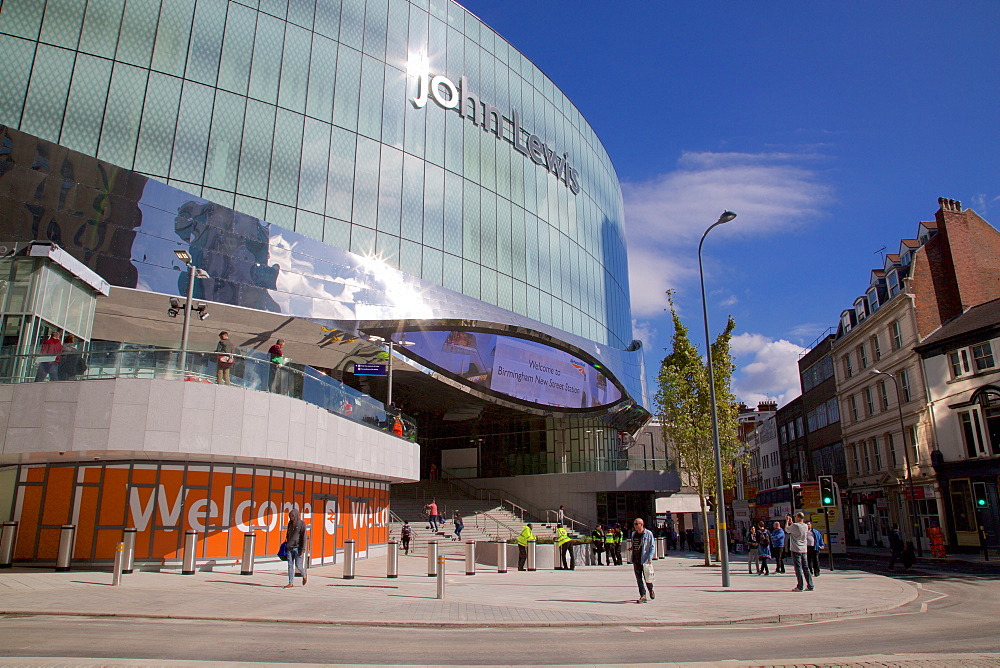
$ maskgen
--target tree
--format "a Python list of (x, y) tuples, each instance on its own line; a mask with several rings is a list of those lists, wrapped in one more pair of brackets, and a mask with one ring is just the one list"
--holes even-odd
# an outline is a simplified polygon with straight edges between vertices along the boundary
[[(690, 339), (687, 328), (678, 316), (671, 291), (668, 296), (674, 329), (671, 352), (661, 363), (655, 400), (664, 439), (675, 447), (682, 475), (686, 475), (690, 486), (697, 489), (704, 526), (707, 534), (708, 521), (707, 497), (714, 496), (718, 515), (724, 518), (723, 493), (716, 489), (711, 409), (707, 365)], [(720, 444), (723, 466), (724, 486), (732, 485), (735, 479), (735, 461), (740, 458), (736, 419), (737, 411), (735, 399), (730, 388), (734, 368), (730, 352), (730, 342), (735, 323), (730, 316), (724, 330), (712, 345), (712, 353)], [(710, 543), (706, 534), (704, 538), (705, 566), (710, 565)]]

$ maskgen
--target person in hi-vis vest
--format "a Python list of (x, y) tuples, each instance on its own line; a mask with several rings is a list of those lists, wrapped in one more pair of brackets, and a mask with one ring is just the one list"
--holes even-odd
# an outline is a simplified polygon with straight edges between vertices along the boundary
[(518, 570), (522, 571), (526, 570), (525, 566), (527, 558), (527, 548), (529, 540), (535, 540), (536, 538), (532, 531), (532, 524), (528, 523), (523, 528), (521, 532), (517, 538), (517, 542), (519, 554), (518, 563)]

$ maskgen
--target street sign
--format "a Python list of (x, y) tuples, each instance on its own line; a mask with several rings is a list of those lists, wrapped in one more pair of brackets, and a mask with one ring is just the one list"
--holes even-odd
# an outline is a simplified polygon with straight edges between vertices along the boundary
[(353, 374), (359, 376), (386, 376), (386, 365), (380, 364), (365, 364), (355, 363)]

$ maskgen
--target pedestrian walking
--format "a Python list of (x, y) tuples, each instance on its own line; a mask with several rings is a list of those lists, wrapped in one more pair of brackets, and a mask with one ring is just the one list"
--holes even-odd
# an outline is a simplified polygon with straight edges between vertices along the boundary
[(820, 577), (819, 553), (826, 548), (822, 533), (818, 529), (814, 529), (811, 521), (806, 524), (810, 530), (810, 540), (808, 546), (808, 563), (814, 577)]
[(559, 525), (556, 530), (556, 544), (560, 552), (561, 565), (563, 570), (575, 570), (575, 556), (572, 549), (572, 541), (568, 535), (567, 529)]
[(808, 537), (812, 533), (804, 521), (804, 513), (799, 511), (794, 518), (790, 515), (786, 515), (785, 534), (787, 546), (792, 558), (797, 584), (794, 591), (814, 590), (813, 578), (807, 561), (808, 549)]
[(405, 521), (401, 529), (401, 541), (405, 556), (408, 555), (411, 540), (413, 536), (413, 530), (408, 521)]
[(427, 528), (435, 532), (435, 534), (438, 530), (438, 507), (436, 503), (436, 499), (432, 499), (430, 503), (425, 506), (425, 510), (427, 515), (429, 524)]
[(593, 554), (596, 560), (596, 565), (602, 565), (602, 556), (604, 552), (604, 547), (605, 533), (602, 527), (599, 523), (591, 533), (591, 546)]
[(786, 573), (784, 564), (785, 552), (785, 531), (783, 530), (779, 521), (775, 521), (771, 533), (771, 552), (776, 564), (775, 569), (776, 574), (780, 573), (782, 574)]
[(757, 531), (755, 526), (751, 524), (745, 540), (748, 548), (748, 574), (755, 574), (760, 572), (758, 561), (758, 546)]
[(453, 519), (454, 531), (453, 541), (461, 541), (461, 533), (464, 528), (464, 522), (459, 512), (455, 510)]
[(564, 506), (561, 504), (556, 512), (557, 525), (562, 526), (565, 522), (565, 515)]
[(294, 578), (296, 566), (301, 575), (303, 587), (307, 584), (307, 569), (304, 557), (306, 546), (306, 530), (304, 522), (300, 519), (298, 509), (294, 507), (288, 512), (288, 523), (285, 540), (286, 544), (288, 571), (288, 584), (283, 588), (290, 588), (294, 586)]
[(655, 594), (653, 588), (653, 581), (654, 575), (652, 561), (654, 554), (654, 540), (651, 531), (646, 530), (644, 526), (644, 519), (636, 518), (633, 523), (634, 528), (631, 535), (631, 560), (640, 596), (636, 603), (647, 603), (647, 590), (650, 599), (655, 599)]
[(894, 570), (895, 563), (900, 557), (904, 548), (904, 544), (898, 523), (894, 523), (889, 533), (889, 540), (890, 558), (888, 570)]
[(518, 563), (518, 570), (523, 571), (527, 570), (525, 566), (527, 558), (527, 548), (529, 541), (536, 540), (536, 538), (532, 531), (533, 527), (531, 523), (527, 523), (523, 528), (517, 539), (518, 550), (519, 554)]
[(758, 559), (759, 563), (757, 575), (769, 576), (769, 572), (768, 559), (772, 557), (771, 548), (771, 534), (765, 527), (764, 521), (758, 522), (758, 529), (756, 533), (758, 542)]
[(927, 530), (927, 534), (930, 544), (930, 548), (932, 556), (938, 558), (944, 558), (946, 554), (945, 542), (943, 533), (939, 525), (937, 520), (932, 520), (931, 525)]

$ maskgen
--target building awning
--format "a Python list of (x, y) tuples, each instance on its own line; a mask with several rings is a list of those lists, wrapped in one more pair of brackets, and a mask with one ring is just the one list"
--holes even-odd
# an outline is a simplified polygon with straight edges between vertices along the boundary
[(33, 241), (29, 245), (26, 254), (31, 257), (47, 257), (53, 262), (90, 287), (96, 292), (106, 296), (110, 295), (110, 284), (95, 272), (57, 245), (50, 242)]

